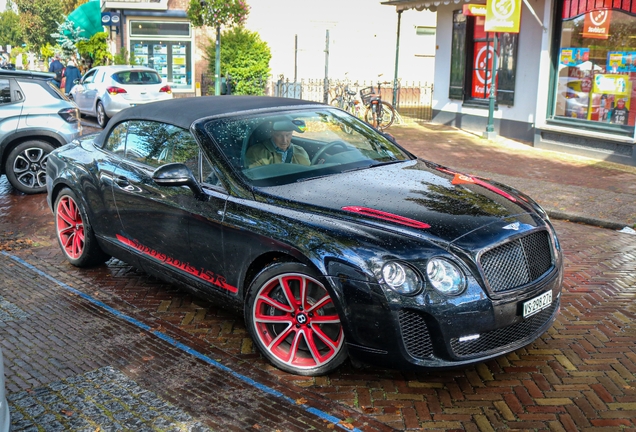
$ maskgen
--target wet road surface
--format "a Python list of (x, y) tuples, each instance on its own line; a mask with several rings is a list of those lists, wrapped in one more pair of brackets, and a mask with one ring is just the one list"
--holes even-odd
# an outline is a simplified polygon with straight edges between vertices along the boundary
[(14, 418), (14, 430), (83, 430), (189, 430), (366, 430), (415, 429), (484, 431), (499, 430), (577, 431), (582, 430), (636, 430), (636, 305), (636, 238), (628, 234), (560, 221), (554, 222), (566, 254), (566, 271), (561, 313), (555, 325), (532, 345), (489, 362), (450, 371), (410, 373), (372, 368), (355, 368), (348, 363), (330, 376), (314, 378), (293, 376), (272, 368), (255, 350), (240, 315), (207, 303), (114, 259), (95, 269), (81, 270), (67, 264), (54, 239), (53, 220), (44, 195), (26, 196), (16, 192), (0, 177), (0, 343), (4, 352), (8, 395)]

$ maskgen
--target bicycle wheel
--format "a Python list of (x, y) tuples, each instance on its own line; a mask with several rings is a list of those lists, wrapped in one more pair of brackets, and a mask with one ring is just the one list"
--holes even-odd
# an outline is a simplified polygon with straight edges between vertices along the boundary
[(378, 107), (380, 112), (378, 114), (379, 120), (377, 126), (374, 122), (374, 115), (372, 105), (367, 105), (364, 118), (366, 122), (379, 129), (385, 129), (391, 126), (395, 119), (395, 110), (392, 105), (386, 102), (381, 101), (381, 105), (382, 106)]
[(343, 109), (344, 103), (342, 97), (337, 97), (333, 99), (332, 99), (330, 103), (331, 106)]

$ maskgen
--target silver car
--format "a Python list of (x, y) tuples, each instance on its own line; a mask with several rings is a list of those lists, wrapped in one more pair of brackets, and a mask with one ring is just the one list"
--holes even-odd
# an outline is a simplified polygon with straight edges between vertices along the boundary
[(5, 382), (3, 360), (2, 351), (0, 348), (0, 432), (8, 432), (10, 425), (10, 420), (9, 409), (5, 394)]
[(64, 95), (59, 90), (53, 83), (54, 74), (28, 71), (13, 71), (0, 69), (0, 162), (0, 174), (5, 174), (13, 187), (19, 191), (27, 194), (40, 193), (46, 191), (46, 158), (51, 151), (77, 138), (82, 133), (77, 106)]
[(70, 95), (78, 106), (82, 114), (93, 116), (97, 118), (97, 123), (103, 128), (107, 123), (110, 117), (122, 110), (129, 107), (156, 101), (171, 99), (173, 96), (171, 88), (168, 84), (163, 82), (156, 70), (147, 67), (122, 65), (120, 66), (98, 66), (88, 71), (70, 91)]

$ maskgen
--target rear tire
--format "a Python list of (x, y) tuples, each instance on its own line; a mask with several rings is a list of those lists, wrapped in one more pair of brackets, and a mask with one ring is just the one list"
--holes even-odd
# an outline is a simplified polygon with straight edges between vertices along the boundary
[(46, 192), (46, 160), (49, 153), (55, 148), (47, 142), (36, 140), (31, 140), (20, 144), (11, 151), (6, 162), (5, 171), (7, 178), (13, 187), (19, 191), (26, 194), (34, 194)]
[(109, 118), (106, 113), (102, 102), (98, 100), (96, 108), (97, 115), (96, 118), (98, 124), (102, 129), (105, 128), (109, 120)]
[(67, 260), (73, 265), (77, 267), (89, 267), (101, 264), (108, 260), (110, 256), (103, 252), (99, 246), (95, 237), (94, 232), (86, 213), (75, 193), (70, 188), (64, 188), (57, 197), (54, 207), (55, 225), (56, 236), (59, 244)]
[(250, 285), (244, 312), (248, 330), (255, 344), (263, 354), (272, 364), (280, 369), (296, 375), (313, 376), (324, 375), (338, 368), (348, 357), (344, 339), (344, 333), (334, 300), (321, 282), (318, 273), (304, 264), (289, 262), (271, 264), (261, 272)]
[[(392, 105), (386, 102), (381, 101), (382, 107), (382, 115), (377, 126), (378, 129), (386, 129), (391, 126), (395, 119), (395, 111)], [(373, 122), (373, 116), (372, 107), (369, 103), (365, 112), (365, 121), (370, 124), (376, 127)]]

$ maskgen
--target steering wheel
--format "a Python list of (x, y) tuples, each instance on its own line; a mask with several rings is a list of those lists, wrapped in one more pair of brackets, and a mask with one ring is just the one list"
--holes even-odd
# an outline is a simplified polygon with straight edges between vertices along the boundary
[(315, 165), (317, 161), (319, 161), (321, 157), (327, 150), (332, 148), (333, 147), (338, 146), (342, 147), (345, 152), (348, 148), (348, 146), (345, 142), (338, 140), (334, 141), (327, 144), (322, 148), (316, 152), (311, 161), (311, 165)]

